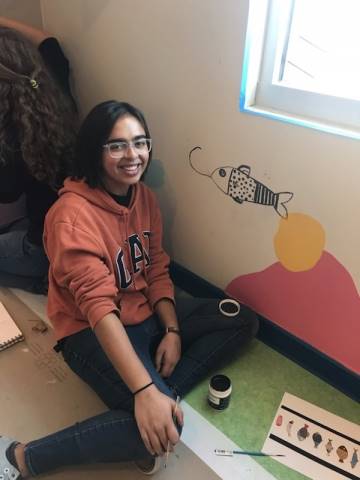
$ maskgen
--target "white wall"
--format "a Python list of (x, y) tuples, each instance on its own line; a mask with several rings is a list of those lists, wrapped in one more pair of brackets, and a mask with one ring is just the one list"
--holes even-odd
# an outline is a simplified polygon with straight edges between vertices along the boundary
[(25, 22), (33, 26), (40, 28), (42, 27), (42, 20), (40, 8), (40, 0), (0, 0), (0, 15), (10, 17), (10, 18)]
[[(317, 219), (326, 231), (326, 247), (347, 269), (360, 287), (360, 263), (358, 259), (360, 241), (359, 212), (360, 142), (353, 140), (245, 114), (239, 112), (238, 104), (248, 1), (243, 0), (70, 0), (42, 0), (44, 26), (59, 37), (72, 64), (82, 111), (86, 113), (91, 106), (105, 99), (116, 98), (132, 102), (145, 111), (155, 142), (155, 158), (160, 160), (165, 182), (157, 188), (165, 218), (166, 241), (174, 260), (222, 288), (235, 276), (260, 270), (277, 261), (272, 244), (280, 219), (271, 208), (247, 203), (239, 205), (218, 190), (209, 178), (196, 175), (188, 166), (188, 151), (198, 144), (204, 149), (196, 156), (196, 163), (203, 171), (211, 171), (222, 165), (236, 166), (247, 164), (251, 166), (253, 176), (276, 192), (286, 190), (294, 192), (290, 211), (305, 213)], [(155, 183), (161, 180), (159, 165), (154, 162), (150, 180)]]

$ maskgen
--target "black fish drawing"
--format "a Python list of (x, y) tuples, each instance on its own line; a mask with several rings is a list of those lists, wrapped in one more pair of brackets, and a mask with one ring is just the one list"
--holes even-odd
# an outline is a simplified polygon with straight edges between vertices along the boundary
[(322, 441), (322, 437), (319, 432), (317, 432), (312, 435), (312, 438), (314, 442), (314, 447), (317, 448)]
[(310, 435), (308, 429), (309, 426), (306, 423), (297, 433), (297, 436), (298, 440), (302, 441), (304, 440)]
[(237, 168), (229, 166), (223, 166), (216, 169), (210, 174), (208, 174), (198, 171), (192, 164), (191, 156), (194, 151), (202, 148), (198, 146), (192, 149), (189, 154), (189, 159), (190, 165), (197, 173), (211, 178), (217, 187), (224, 193), (229, 196), (235, 201), (240, 204), (247, 202), (270, 206), (274, 207), (275, 211), (283, 218), (287, 218), (288, 214), (285, 204), (289, 202), (293, 197), (293, 193), (289, 192), (283, 192), (275, 193), (263, 184), (250, 176), (251, 168), (246, 165), (241, 165)]

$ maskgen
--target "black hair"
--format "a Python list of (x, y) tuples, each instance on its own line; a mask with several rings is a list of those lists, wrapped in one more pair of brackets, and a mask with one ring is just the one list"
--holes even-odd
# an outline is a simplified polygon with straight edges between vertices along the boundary
[[(103, 146), (108, 140), (110, 134), (119, 118), (128, 115), (135, 117), (143, 127), (147, 138), (151, 138), (149, 129), (144, 116), (142, 112), (131, 104), (114, 100), (101, 102), (92, 109), (84, 120), (79, 131), (76, 148), (76, 153), (73, 174), (73, 178), (78, 179), (83, 179), (92, 189), (102, 185), (103, 167), (102, 159), (103, 157)], [(150, 151), (147, 169), (151, 160), (152, 152)], [(146, 172), (147, 168), (142, 177)]]

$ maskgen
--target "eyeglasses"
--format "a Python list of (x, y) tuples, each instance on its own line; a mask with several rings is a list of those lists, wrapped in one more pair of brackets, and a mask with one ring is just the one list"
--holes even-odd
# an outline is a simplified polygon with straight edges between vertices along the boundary
[(106, 148), (108, 150), (109, 154), (112, 158), (119, 158), (123, 157), (130, 147), (134, 148), (138, 153), (150, 153), (152, 146), (152, 138), (140, 138), (133, 141), (111, 141), (103, 145), (103, 148)]

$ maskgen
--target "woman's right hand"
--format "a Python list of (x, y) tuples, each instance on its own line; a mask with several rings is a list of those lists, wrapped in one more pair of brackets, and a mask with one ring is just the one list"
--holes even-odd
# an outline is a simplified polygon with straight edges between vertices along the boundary
[[(147, 449), (152, 454), (162, 455), (167, 450), (168, 442), (171, 450), (173, 445), (179, 441), (179, 435), (173, 420), (176, 403), (173, 399), (160, 392), (156, 386), (153, 384), (140, 391), (134, 396), (135, 408), (135, 417), (140, 434)], [(94, 329), (95, 334), (106, 354), (121, 377), (131, 391), (137, 391), (141, 385), (147, 385), (151, 379), (142, 362), (137, 355), (121, 322), (116, 314), (112, 312), (103, 317), (96, 325)], [(177, 423), (183, 426), (183, 414), (180, 408), (176, 408), (176, 415)]]
[[(156, 386), (153, 385), (138, 393), (135, 397), (135, 418), (143, 441), (148, 451), (153, 455), (163, 455), (167, 448), (169, 441), (170, 449), (179, 441), (179, 434), (173, 420), (173, 415), (175, 411), (175, 401), (158, 390)], [(178, 425), (183, 425), (183, 413), (180, 407), (178, 406), (175, 413)]]

